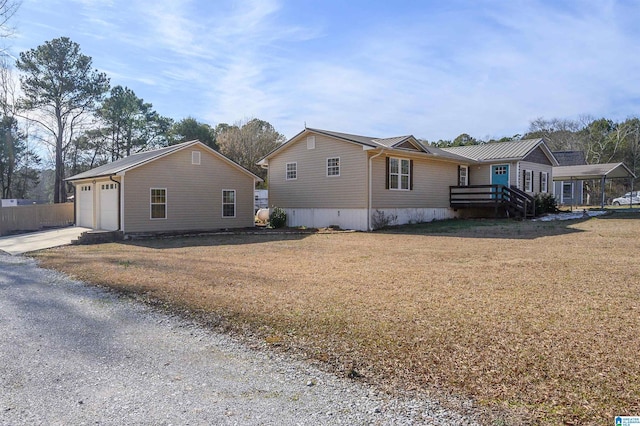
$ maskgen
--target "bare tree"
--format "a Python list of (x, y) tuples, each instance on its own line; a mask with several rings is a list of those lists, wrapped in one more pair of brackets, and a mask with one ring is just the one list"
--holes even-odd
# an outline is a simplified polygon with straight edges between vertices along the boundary
[(285, 141), (285, 137), (281, 134), (268, 122), (256, 118), (235, 123), (233, 126), (223, 125), (219, 125), (215, 128), (222, 130), (217, 136), (217, 142), (221, 153), (233, 160), (260, 177), (264, 179), (266, 176), (266, 171), (256, 165), (258, 161)]

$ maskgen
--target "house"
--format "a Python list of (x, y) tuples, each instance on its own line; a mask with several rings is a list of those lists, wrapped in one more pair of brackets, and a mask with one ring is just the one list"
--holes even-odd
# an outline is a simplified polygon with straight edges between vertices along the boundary
[(141, 152), (68, 178), (75, 188), (75, 225), (94, 229), (120, 231), (126, 234), (203, 230), (249, 227), (254, 225), (254, 187), (261, 179), (216, 151), (196, 140), (151, 151)]
[[(560, 205), (584, 205), (585, 182), (582, 179), (578, 180), (573, 179), (565, 180), (558, 180), (559, 174), (554, 172), (553, 192), (557, 202)], [(558, 161), (560, 167), (586, 165), (587, 162), (583, 151), (554, 151), (553, 153)], [(587, 193), (587, 198), (590, 196)]]
[(334, 225), (349, 229), (364, 230), (374, 229), (380, 217), (391, 218), (398, 224), (459, 217), (466, 206), (452, 204), (452, 187), (485, 186), (484, 200), (493, 205), (507, 201), (501, 194), (491, 198), (489, 191), (512, 187), (520, 188), (532, 195), (537, 192), (548, 192), (552, 169), (557, 162), (542, 139), (467, 147), (440, 149), (426, 145), (410, 135), (387, 138), (370, 137), (317, 129), (307, 128), (264, 157), (258, 164), (268, 169), (269, 195), (269, 206), (284, 208), (289, 226), (324, 227)]

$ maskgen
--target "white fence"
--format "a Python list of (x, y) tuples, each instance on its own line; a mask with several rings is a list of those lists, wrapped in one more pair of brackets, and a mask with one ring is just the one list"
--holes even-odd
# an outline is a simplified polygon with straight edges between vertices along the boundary
[(74, 220), (74, 203), (64, 203), (62, 204), (48, 204), (5, 207), (0, 207), (0, 235), (6, 235), (18, 231), (34, 231), (49, 227), (54, 227), (67, 226), (73, 224)]

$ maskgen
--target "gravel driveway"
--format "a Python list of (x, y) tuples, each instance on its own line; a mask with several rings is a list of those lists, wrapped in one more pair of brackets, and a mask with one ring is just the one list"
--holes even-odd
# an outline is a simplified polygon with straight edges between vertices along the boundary
[(38, 268), (32, 259), (0, 255), (0, 424), (206, 424), (229, 425), (388, 424), (477, 424), (459, 414), (450, 412), (426, 400), (396, 400), (376, 393), (368, 387), (321, 372), (303, 363), (289, 360), (278, 354), (247, 349), (227, 336), (216, 334), (185, 320), (158, 312), (145, 305), (70, 279), (61, 274)]

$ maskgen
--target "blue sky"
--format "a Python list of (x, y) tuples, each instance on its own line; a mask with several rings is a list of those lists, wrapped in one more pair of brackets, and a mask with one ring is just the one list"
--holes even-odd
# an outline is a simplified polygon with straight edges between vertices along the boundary
[(212, 125), (256, 117), (267, 121), (289, 138), (306, 126), (379, 137), (410, 134), (427, 140), (452, 139), (464, 132), (481, 139), (523, 133), (534, 118), (576, 118), (583, 114), (620, 120), (640, 113), (640, 1), (508, 1), (242, 0), (24, 0), (13, 23), (17, 30), (9, 51), (14, 55), (64, 35), (79, 43), (83, 53), (92, 57), (94, 66), (110, 75), (112, 85), (127, 86), (162, 114), (178, 120), (189, 115)]

